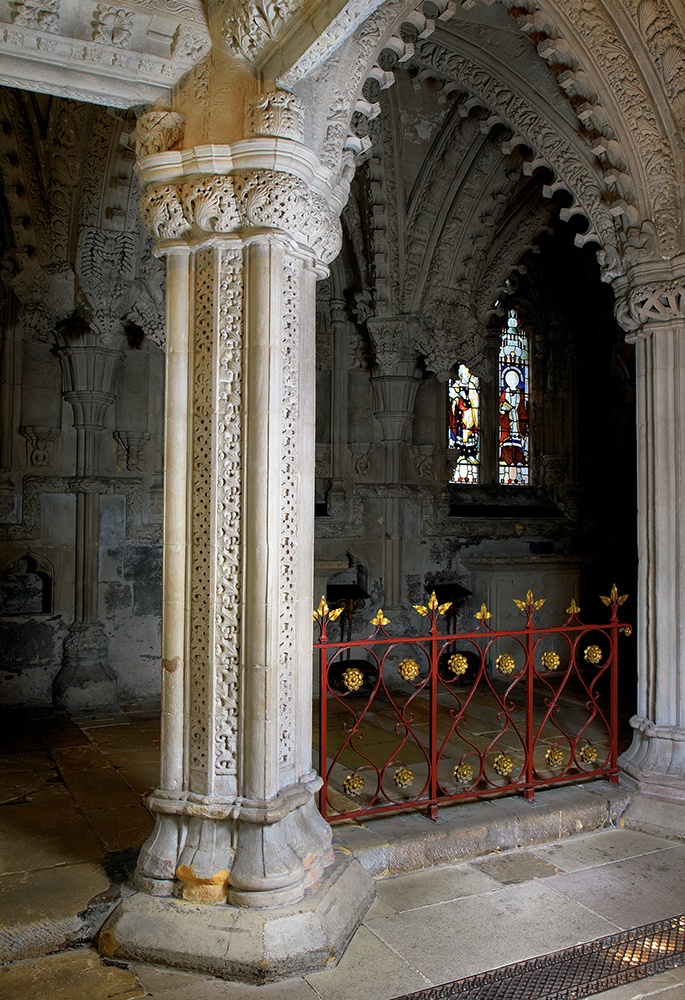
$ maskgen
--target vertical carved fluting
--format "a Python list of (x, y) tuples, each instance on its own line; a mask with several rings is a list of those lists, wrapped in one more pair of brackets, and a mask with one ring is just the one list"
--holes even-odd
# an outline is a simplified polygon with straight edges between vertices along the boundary
[(685, 427), (685, 261), (681, 258), (667, 270), (661, 262), (644, 266), (616, 288), (620, 297), (616, 316), (636, 348), (638, 465), (638, 598), (640, 627), (638, 631), (638, 707), (631, 723), (634, 730), (633, 743), (621, 759), (621, 765), (645, 793), (685, 801), (685, 635), (682, 623), (685, 619), (685, 483), (681, 458)]
[(284, 316), (282, 346), (282, 380), (283, 384), (282, 415), (281, 511), (282, 521), (281, 567), (279, 595), (279, 765), (283, 779), (296, 780), (294, 752), (295, 730), (294, 694), (296, 613), (297, 587), (296, 574), (298, 550), (299, 509), (294, 503), (298, 488), (297, 470), (299, 466), (298, 440), (300, 412), (299, 387), (299, 291), (301, 262), (288, 256), (284, 261)]
[(214, 754), (214, 768), (223, 793), (235, 794), (237, 765), (238, 684), (240, 627), (241, 542), (242, 460), (241, 435), (242, 405), (242, 321), (243, 267), (241, 250), (219, 251), (218, 327), (217, 411), (216, 430), (217, 437), (215, 482), (216, 529), (213, 646), (216, 668)]

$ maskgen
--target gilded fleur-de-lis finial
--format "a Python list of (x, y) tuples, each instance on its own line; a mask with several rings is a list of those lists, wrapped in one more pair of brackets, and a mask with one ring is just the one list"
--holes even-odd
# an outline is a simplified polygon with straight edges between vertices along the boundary
[(330, 611), (324, 594), (322, 596), (317, 609), (313, 611), (313, 618), (320, 624), (325, 621), (335, 621), (342, 613), (345, 608), (341, 607)]
[(575, 599), (572, 599), (570, 606), (566, 609), (566, 613), (572, 616), (576, 616), (580, 613), (581, 609), (576, 603)]
[(438, 614), (445, 614), (448, 609), (452, 606), (452, 602), (448, 602), (441, 604), (439, 604), (434, 590), (429, 599), (427, 606), (421, 605), (414, 605), (414, 609), (418, 612), (419, 615), (429, 617), (437, 611)]
[(626, 594), (619, 596), (616, 584), (613, 584), (609, 597), (600, 595), (600, 600), (607, 606), (614, 604), (621, 606), (627, 599), (629, 595)]
[(485, 603), (482, 603), (480, 611), (475, 614), (476, 619), (482, 622), (492, 618), (492, 614), (489, 612)]
[(526, 611), (530, 612), (539, 610), (544, 604), (546, 599), (541, 599), (535, 600), (532, 590), (527, 590), (525, 601), (517, 599), (513, 599), (516, 606), (522, 611)]
[(371, 619), (371, 623), (377, 627), (384, 626), (390, 623), (388, 618), (384, 616), (383, 609), (379, 608), (375, 617)]

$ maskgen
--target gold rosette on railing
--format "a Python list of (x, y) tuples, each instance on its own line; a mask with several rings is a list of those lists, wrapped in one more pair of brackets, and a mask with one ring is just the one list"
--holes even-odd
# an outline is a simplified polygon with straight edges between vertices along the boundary
[(406, 788), (411, 786), (414, 781), (414, 774), (412, 770), (405, 766), (400, 766), (395, 773), (393, 777), (393, 781), (398, 788)]
[(364, 676), (361, 670), (355, 667), (348, 667), (342, 674), (342, 680), (345, 686), (348, 690), (353, 692), (359, 690), (362, 686), (364, 682)]
[(493, 760), (493, 768), (499, 775), (505, 777), (509, 775), (513, 769), (514, 765), (513, 759), (509, 756), (503, 753), (499, 753)]
[(410, 658), (406, 658), (401, 661), (398, 667), (398, 671), (401, 677), (406, 681), (410, 682), (414, 680), (419, 676), (420, 668), (416, 660)]
[(350, 797), (356, 797), (361, 794), (364, 787), (364, 778), (359, 775), (347, 775), (343, 781), (342, 784), (343, 791)]
[(470, 783), (473, 779), (474, 774), (472, 765), (467, 762), (462, 762), (454, 767), (454, 777), (456, 781), (463, 784)]
[(602, 661), (603, 655), (601, 647), (595, 644), (590, 644), (585, 650), (583, 655), (585, 660), (589, 663), (595, 666), (599, 666)]
[(468, 658), (462, 653), (455, 653), (450, 656), (447, 662), (448, 668), (454, 675), (458, 677), (464, 675), (468, 669)]
[(551, 768), (557, 768), (562, 766), (564, 762), (564, 754), (561, 748), (557, 747), (551, 747), (545, 752), (545, 757)]
[(371, 623), (378, 628), (382, 628), (386, 625), (390, 623), (390, 621), (384, 614), (383, 610), (379, 608), (375, 617), (371, 619)]
[(499, 654), (495, 661), (495, 666), (498, 671), (504, 675), (507, 676), (511, 675), (516, 669), (516, 664), (514, 658), (509, 654)]
[(549, 671), (555, 671), (559, 668), (561, 660), (559, 655), (557, 652), (548, 650), (542, 653), (541, 658), (541, 663), (544, 668)]

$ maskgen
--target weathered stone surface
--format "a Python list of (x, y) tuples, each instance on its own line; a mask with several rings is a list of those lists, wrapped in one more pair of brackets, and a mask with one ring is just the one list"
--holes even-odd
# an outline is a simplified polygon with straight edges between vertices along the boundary
[(528, 803), (517, 797), (440, 808), (438, 821), (434, 822), (420, 814), (407, 814), (368, 820), (360, 826), (340, 826), (335, 828), (335, 839), (352, 853), (366, 869), (376, 877), (398, 874), (521, 846), (527, 846), (600, 828), (615, 823), (630, 799), (629, 793), (598, 781), (593, 787), (604, 789), (590, 794), (587, 786), (556, 788), (537, 794), (535, 803)]
[(17, 962), (0, 970), (0, 997), (30, 998), (34, 1000), (103, 1000), (115, 997), (119, 1000), (133, 1000), (146, 994), (145, 990), (138, 982), (134, 973), (126, 969), (104, 965), (97, 953), (89, 949), (81, 949), (63, 954)]
[(156, 898), (139, 893), (125, 897), (104, 926), (101, 947), (107, 954), (117, 958), (157, 963), (206, 972), (218, 977), (258, 984), (323, 968), (337, 961), (374, 898), (374, 885), (362, 868), (350, 856), (339, 855), (334, 866), (323, 879), (309, 889), (300, 904), (270, 909), (254, 910), (223, 905), (204, 906), (169, 898)]
[(100, 866), (85, 863), (35, 871), (27, 871), (0, 877), (0, 962), (11, 962), (56, 951), (65, 947), (90, 942), (113, 906), (113, 901), (88, 902), (98, 894), (105, 893), (110, 884)]

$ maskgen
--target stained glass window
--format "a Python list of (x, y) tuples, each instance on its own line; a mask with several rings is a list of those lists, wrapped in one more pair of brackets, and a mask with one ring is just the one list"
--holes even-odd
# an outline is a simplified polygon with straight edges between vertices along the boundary
[(502, 333), (499, 356), (499, 444), (498, 448), (499, 482), (504, 485), (528, 485), (530, 479), (528, 422), (530, 365), (528, 338), (519, 323), (516, 310), (509, 310), (506, 327)]
[(456, 465), (453, 481), (459, 483), (477, 483), (479, 478), (480, 454), (480, 400), (479, 379), (471, 373), (466, 365), (460, 364), (457, 378), (449, 380), (449, 419), (448, 448), (456, 452)]

